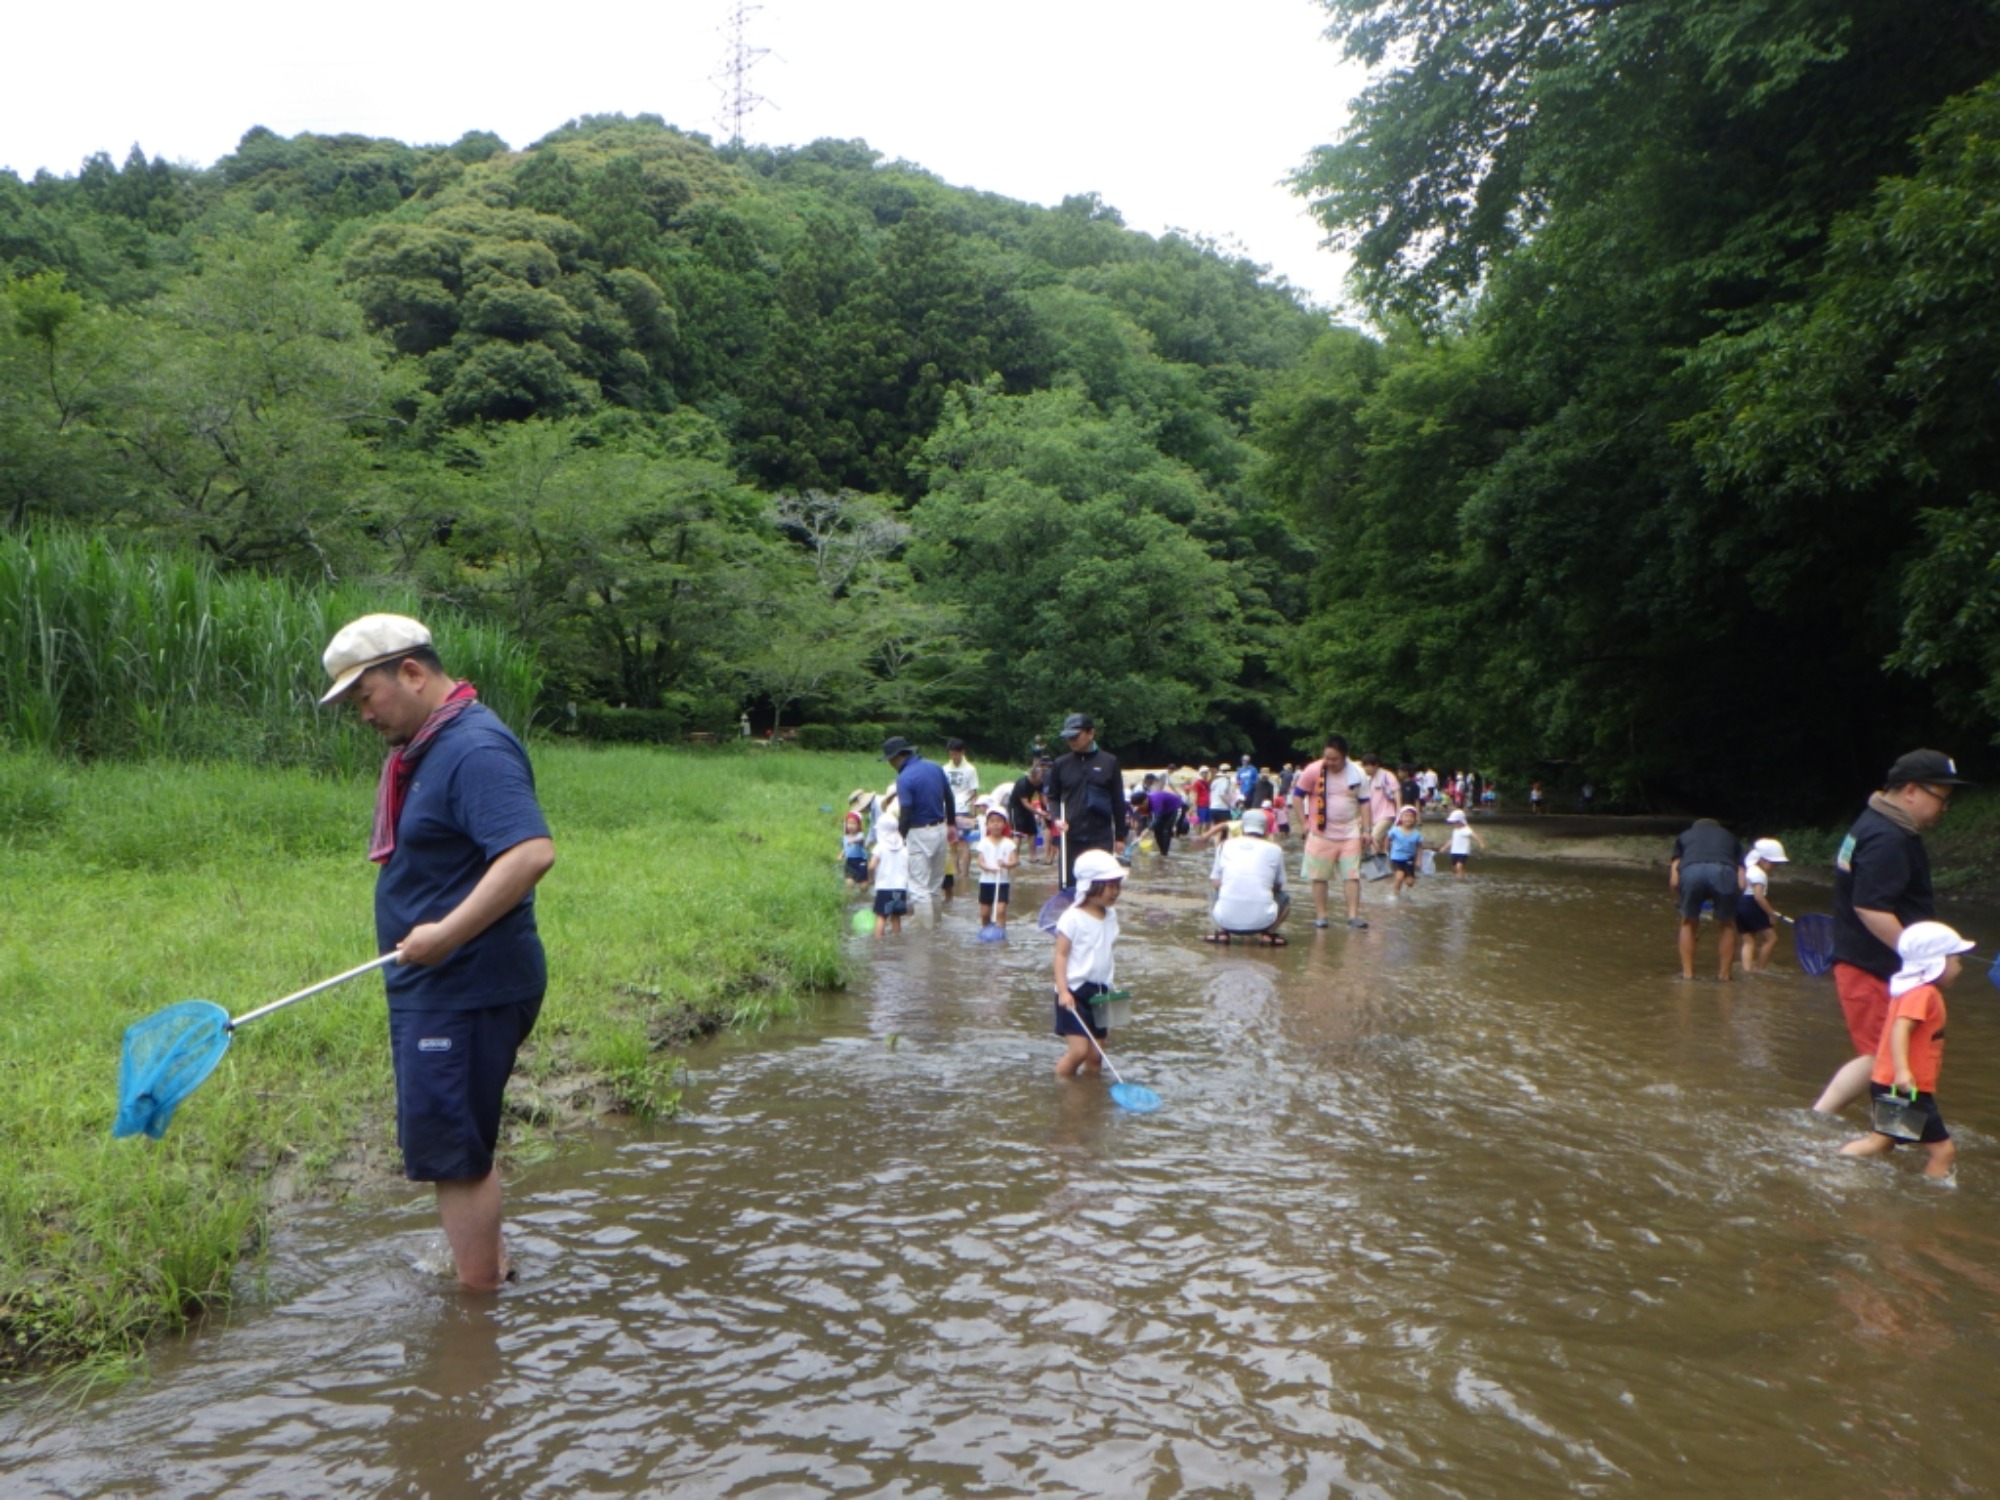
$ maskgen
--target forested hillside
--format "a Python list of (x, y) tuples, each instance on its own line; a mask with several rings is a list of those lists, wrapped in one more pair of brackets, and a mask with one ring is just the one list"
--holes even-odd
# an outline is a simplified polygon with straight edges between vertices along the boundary
[(67, 522), (204, 553), (226, 567), (395, 585), (514, 628), (540, 648), (551, 702), (630, 704), (692, 729), (729, 722), (744, 701), (766, 720), (939, 731), (1014, 747), (1068, 706), (1090, 707), (1129, 756), (1283, 751), (1332, 726), (1373, 747), (1560, 785), (1590, 776), (1612, 804), (1792, 816), (1847, 805), (1898, 749), (1934, 741), (1976, 761), (2000, 719), (2000, 0), (1901, 5), (1832, 0), (1325, 0), (1334, 39), (1376, 69), (1342, 136), (1304, 157), (1296, 185), (1353, 260), (1368, 330), (1342, 328), (1213, 246), (1133, 233), (1091, 196), (1047, 210), (952, 186), (854, 143), (724, 150), (649, 118), (582, 119), (521, 151), (479, 132), (446, 147), (256, 130), (210, 169), (95, 157), (74, 177), (0, 178), (0, 513), (13, 528)]
[(664, 712), (688, 728), (732, 727), (742, 702), (768, 720), (943, 728), (1012, 746), (1073, 704), (1092, 704), (1129, 747), (1197, 754), (1279, 739), (1273, 663), (1302, 600), (1303, 554), (1283, 520), (1245, 485), (1251, 407), (1327, 325), (1253, 266), (1180, 238), (1137, 235), (1090, 197), (1048, 210), (961, 189), (844, 141), (785, 151), (720, 150), (651, 118), (579, 120), (520, 153), (481, 133), (445, 147), (255, 130), (210, 170), (93, 157), (75, 177), (0, 178), (0, 255), (8, 315), (0, 326), (0, 507), (12, 528), (65, 521), (205, 553), (227, 566), (407, 586), (509, 625), (542, 648), (552, 704), (599, 701)]

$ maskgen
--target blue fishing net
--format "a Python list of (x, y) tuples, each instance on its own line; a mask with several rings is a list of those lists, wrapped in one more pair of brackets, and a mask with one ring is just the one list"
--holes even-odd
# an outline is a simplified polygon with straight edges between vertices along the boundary
[(1126, 1110), (1141, 1113), (1153, 1112), (1160, 1108), (1161, 1100), (1155, 1092), (1144, 1086), (1119, 1082), (1113, 1085), (1110, 1090), (1113, 1101)]
[(1819, 914), (1806, 914), (1794, 920), (1795, 947), (1801, 968), (1809, 975), (1816, 976), (1824, 975), (1830, 970), (1833, 960), (1834, 927), (1831, 917)]
[(228, 1011), (210, 1001), (190, 1000), (175, 1004), (126, 1029), (120, 1066), (119, 1107), (112, 1133), (118, 1138), (142, 1132), (154, 1139), (162, 1138), (177, 1107), (204, 1081), (226, 1052), (231, 1036)]

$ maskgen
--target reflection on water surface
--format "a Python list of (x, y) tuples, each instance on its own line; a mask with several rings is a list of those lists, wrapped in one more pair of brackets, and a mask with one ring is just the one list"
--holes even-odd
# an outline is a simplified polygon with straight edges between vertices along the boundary
[[(465, 1302), (411, 1267), (431, 1240), (430, 1203), (321, 1210), (292, 1219), (234, 1317), (161, 1354), (150, 1381), (60, 1412), (38, 1407), (0, 1418), (10, 1496), (67, 1495), (1346, 1494), (1394, 1495), (1982, 1493), (1992, 1485), (1992, 1373), (2000, 1356), (1999, 1000), (1974, 973), (1956, 991), (1943, 1102), (1961, 1145), (1959, 1190), (1923, 1185), (1912, 1162), (1858, 1167), (1831, 1154), (1847, 1134), (1803, 1109), (1846, 1048), (1830, 986), (1789, 973), (1722, 986), (1674, 980), (1673, 916), (1658, 876), (1488, 860), (1462, 885), (1437, 878), (1394, 907), (1371, 896), (1369, 932), (1297, 930), (1285, 951), (1206, 948), (1196, 859), (1166, 868), (1143, 858), (1125, 899), (1119, 975), (1139, 996), (1139, 1023), (1113, 1042), (1121, 1067), (1165, 1098), (1160, 1114), (1123, 1115), (1097, 1086), (1053, 1079), (1044, 939), (1022, 922), (1005, 946), (980, 945), (966, 902), (938, 930), (871, 945), (857, 987), (783, 1034), (731, 1039), (696, 1057), (685, 1118), (519, 1174), (510, 1201), (524, 1283), (493, 1303)], [(2000, 919), (1946, 913), (1990, 941)]]

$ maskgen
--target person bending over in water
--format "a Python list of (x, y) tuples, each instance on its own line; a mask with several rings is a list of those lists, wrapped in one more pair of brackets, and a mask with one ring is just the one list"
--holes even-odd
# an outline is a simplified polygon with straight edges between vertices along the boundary
[(1112, 987), (1114, 975), (1113, 947), (1118, 934), (1117, 904), (1125, 871), (1114, 856), (1102, 850), (1085, 850), (1073, 864), (1080, 897), (1057, 921), (1053, 967), (1055, 991), (1054, 1033), (1065, 1040), (1066, 1050), (1054, 1067), (1058, 1077), (1067, 1078), (1096, 1070), (1100, 1063), (1089, 1038), (1095, 1036), (1100, 1044), (1109, 1037), (1108, 1028), (1098, 1028), (1088, 1004)]
[(1744, 888), (1737, 901), (1736, 925), (1740, 938), (1740, 963), (1746, 973), (1759, 973), (1767, 971), (1777, 935), (1774, 923), (1781, 916), (1771, 904), (1768, 893), (1769, 877), (1765, 865), (1789, 862), (1779, 840), (1764, 838), (1756, 841), (1744, 860)]

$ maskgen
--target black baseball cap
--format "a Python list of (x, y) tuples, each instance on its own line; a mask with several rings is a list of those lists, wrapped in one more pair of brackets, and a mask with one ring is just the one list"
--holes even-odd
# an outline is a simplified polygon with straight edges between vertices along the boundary
[(1889, 787), (1921, 783), (1944, 785), (1971, 785), (1975, 784), (1957, 773), (1954, 761), (1942, 752), (1926, 749), (1917, 749), (1900, 756), (1889, 769), (1885, 785)]
[(1068, 739), (1086, 731), (1095, 730), (1094, 720), (1088, 715), (1081, 713), (1073, 713), (1066, 718), (1062, 726), (1061, 733), (1062, 738)]

